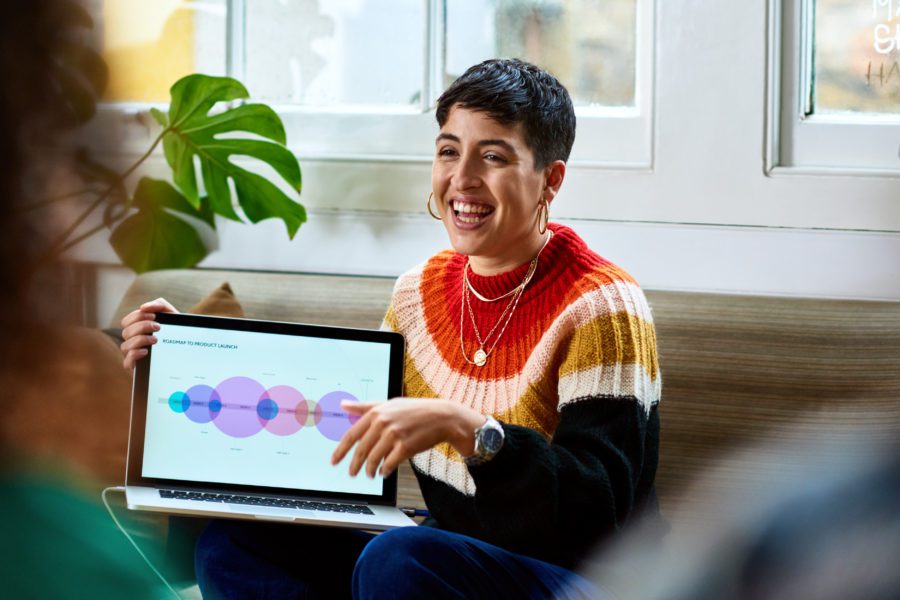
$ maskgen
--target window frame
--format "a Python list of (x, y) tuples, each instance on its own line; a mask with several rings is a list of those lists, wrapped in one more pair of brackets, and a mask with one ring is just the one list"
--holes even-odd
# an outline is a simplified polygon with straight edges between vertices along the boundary
[(900, 177), (900, 115), (893, 117), (884, 115), (854, 116), (847, 114), (823, 115), (810, 114), (812, 110), (811, 86), (812, 42), (814, 31), (814, 0), (768, 0), (767, 14), (767, 119), (764, 170), (767, 175), (788, 174), (822, 174), (887, 177)]
[[(445, 0), (422, 0), (425, 5), (426, 22), (422, 50), (426, 58), (422, 76), (424, 94), (418, 106), (392, 108), (358, 106), (334, 108), (306, 107), (268, 102), (284, 121), (290, 150), (307, 161), (327, 161), (429, 164), (433, 156), (433, 140), (437, 132), (433, 106), (441, 88), (445, 20), (444, 13)], [(656, 0), (635, 0), (636, 15), (635, 50), (635, 107), (577, 108), (578, 134), (570, 162), (572, 167), (624, 170), (653, 170), (655, 28)], [(147, 125), (137, 118), (139, 113), (159, 104), (134, 102), (130, 103), (104, 103), (98, 109), (96, 149), (115, 147), (127, 154), (139, 152), (153, 136)], [(226, 45), (226, 75), (244, 80), (245, 22), (248, 0), (227, 0)]]

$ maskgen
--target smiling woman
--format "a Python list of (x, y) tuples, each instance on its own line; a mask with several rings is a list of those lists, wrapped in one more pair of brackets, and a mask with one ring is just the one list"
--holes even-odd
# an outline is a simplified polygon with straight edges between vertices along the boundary
[[(654, 483), (658, 451), (660, 381), (652, 316), (641, 289), (627, 273), (591, 251), (572, 229), (549, 222), (550, 206), (562, 186), (575, 131), (575, 114), (567, 91), (552, 75), (519, 60), (490, 60), (469, 69), (440, 97), (431, 197), (454, 250), (443, 251), (399, 277), (383, 326), (403, 334), (406, 342), (405, 397), (390, 402), (342, 404), (344, 410), (359, 417), (333, 450), (333, 465), (350, 456), (349, 473), (385, 476), (410, 459), (432, 516), (420, 527), (397, 528), (375, 537), (359, 532), (213, 522), (198, 541), (195, 566), (202, 591), (214, 597), (302, 596), (375, 598), (391, 597), (602, 598), (601, 590), (572, 571), (596, 544), (638, 521), (659, 523)], [(141, 358), (155, 341), (152, 311), (175, 310), (165, 301), (154, 301), (123, 319), (126, 366)]]
[(530, 260), (545, 241), (546, 231), (541, 232), (536, 225), (539, 208), (545, 203), (549, 205), (562, 183), (566, 164), (560, 159), (539, 170), (525, 141), (521, 126), (510, 128), (499, 123), (486, 114), (461, 107), (451, 108), (436, 142), (437, 147), (433, 170), (432, 183), (440, 214), (454, 248), (468, 256), (476, 273), (488, 275), (509, 270)]
[[(532, 258), (546, 242), (546, 222), (540, 227), (537, 221), (549, 213), (549, 207), (564, 181), (566, 163), (574, 141), (575, 119), (571, 100), (563, 87), (550, 75), (522, 62), (518, 70), (498, 70), (494, 61), (471, 69), (443, 94), (435, 114), (441, 129), (436, 141), (436, 152), (432, 174), (432, 187), (452, 245), (459, 252), (469, 256), (473, 271), (484, 276), (510, 270)], [(540, 109), (529, 102), (529, 94), (544, 93)], [(474, 86), (465, 85), (467, 80), (479, 82)], [(478, 81), (491, 72), (488, 82)]]

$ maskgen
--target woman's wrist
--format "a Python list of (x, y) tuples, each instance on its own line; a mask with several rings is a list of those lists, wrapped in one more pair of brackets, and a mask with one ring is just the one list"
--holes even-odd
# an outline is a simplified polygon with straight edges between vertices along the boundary
[(447, 402), (451, 408), (453, 417), (449, 421), (451, 424), (451, 430), (449, 442), (453, 447), (461, 456), (466, 457), (472, 455), (475, 450), (475, 430), (485, 423), (485, 416), (467, 407), (448, 401)]

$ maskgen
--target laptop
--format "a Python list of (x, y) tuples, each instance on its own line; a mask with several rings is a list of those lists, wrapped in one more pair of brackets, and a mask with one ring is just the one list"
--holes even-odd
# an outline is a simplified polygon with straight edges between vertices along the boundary
[(352, 450), (338, 466), (330, 465), (330, 455), (355, 419), (339, 408), (342, 401), (384, 401), (402, 394), (404, 339), (394, 332), (180, 314), (159, 313), (157, 342), (135, 367), (126, 478), (127, 505), (130, 509), (227, 518), (252, 519), (381, 530), (416, 524), (396, 507), (397, 474), (369, 479), (364, 473), (352, 478), (347, 472)]

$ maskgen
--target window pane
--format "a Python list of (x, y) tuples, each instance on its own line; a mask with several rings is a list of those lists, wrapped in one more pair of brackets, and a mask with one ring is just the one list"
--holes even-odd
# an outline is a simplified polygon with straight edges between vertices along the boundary
[(252, 95), (266, 101), (314, 106), (362, 105), (419, 105), (424, 76), (426, 12), (423, 0), (393, 0), (388, 8), (383, 0), (331, 0), (324, 2), (313, 0), (251, 0), (247, 2), (246, 27), (246, 82)]
[(110, 81), (104, 98), (109, 101), (168, 102), (170, 86), (180, 77), (195, 72), (217, 75), (225, 75), (226, 13), (225, 0), (184, 1), (180, 0), (154, 0), (150, 2), (136, 2), (132, 0), (90, 0), (89, 9), (94, 17), (94, 35), (110, 70)]
[(447, 5), (447, 58), (445, 80), (446, 85), (471, 65), (492, 57), (522, 58), (552, 72), (567, 87), (576, 106), (634, 106), (635, 67), (636, 0), (612, 0), (605, 2), (590, 0), (448, 0)]
[(815, 5), (814, 72), (814, 113), (854, 112), (900, 113), (900, 0), (816, 0)]

